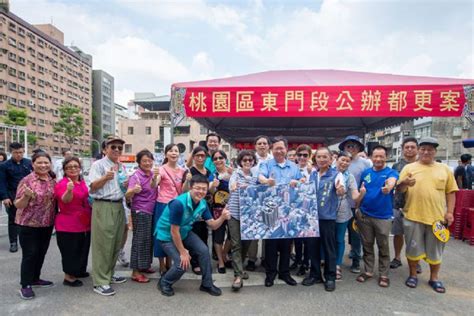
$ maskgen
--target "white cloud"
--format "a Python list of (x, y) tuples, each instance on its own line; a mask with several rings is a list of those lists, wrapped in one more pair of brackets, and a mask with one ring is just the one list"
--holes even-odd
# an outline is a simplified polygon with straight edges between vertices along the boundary
[(121, 105), (126, 106), (130, 100), (134, 99), (134, 91), (133, 91), (129, 89), (115, 89), (114, 94), (114, 102)]
[(192, 68), (193, 72), (197, 74), (199, 80), (200, 79), (210, 79), (214, 71), (214, 63), (212, 59), (210, 57), (207, 52), (202, 51), (194, 55), (192, 62)]

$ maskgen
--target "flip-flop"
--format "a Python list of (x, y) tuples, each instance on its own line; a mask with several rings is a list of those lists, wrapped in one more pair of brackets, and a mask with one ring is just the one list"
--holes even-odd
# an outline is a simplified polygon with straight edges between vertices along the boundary
[(410, 276), (410, 278), (409, 276), (405, 282), (405, 285), (410, 288), (416, 288), (418, 283), (418, 279), (415, 277)]
[(440, 281), (431, 281), (431, 279), (428, 283), (432, 288), (435, 292), (442, 294), (444, 294), (446, 291), (445, 287), (444, 287), (442, 282)]
[(372, 278), (373, 276), (374, 275), (369, 275), (365, 273), (363, 273), (359, 275), (356, 279), (358, 282), (363, 283)]

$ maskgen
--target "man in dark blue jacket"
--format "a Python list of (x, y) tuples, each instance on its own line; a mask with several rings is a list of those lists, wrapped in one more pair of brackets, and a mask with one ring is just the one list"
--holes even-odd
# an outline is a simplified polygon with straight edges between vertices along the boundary
[(15, 199), (17, 188), (20, 181), (22, 179), (32, 171), (32, 165), (30, 160), (23, 157), (24, 155), (24, 149), (22, 144), (15, 142), (10, 144), (11, 158), (0, 165), (0, 199), (5, 207), (8, 215), (8, 228), (10, 244), (10, 252), (18, 252), (18, 234), (17, 227), (15, 223), (16, 209), (13, 203)]

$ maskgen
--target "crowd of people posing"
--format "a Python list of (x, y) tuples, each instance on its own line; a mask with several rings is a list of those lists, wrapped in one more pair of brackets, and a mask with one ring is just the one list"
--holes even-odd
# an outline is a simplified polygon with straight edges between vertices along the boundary
[[(263, 241), (261, 263), (266, 272), (265, 287), (272, 287), (276, 276), (291, 287), (298, 284), (289, 271), (297, 269), (297, 275), (304, 277), (302, 284), (308, 287), (322, 282), (326, 291), (335, 291), (337, 280), (343, 280), (342, 265), (345, 252), (345, 235), (349, 232), (351, 272), (356, 273), (358, 282), (366, 282), (375, 276), (375, 242), (378, 249), (378, 286), (390, 287), (389, 270), (402, 266), (401, 251), (405, 237), (409, 273), (405, 286), (416, 288), (420, 271), (419, 260), (424, 259), (430, 266), (429, 284), (436, 292), (445, 293), (445, 288), (438, 276), (445, 244), (433, 235), (430, 227), (436, 220), (452, 224), (457, 185), (449, 166), (434, 161), (438, 142), (432, 138), (402, 140), (403, 158), (391, 168), (386, 165), (387, 149), (380, 145), (372, 148), (369, 159), (363, 157), (364, 146), (357, 136), (348, 136), (340, 144), (338, 153), (323, 147), (315, 150), (304, 144), (290, 151), (285, 137), (258, 136), (255, 140), (255, 150), (241, 150), (233, 160), (220, 150), (220, 136), (212, 133), (206, 136), (206, 145), (194, 148), (185, 166), (178, 166), (180, 154), (177, 144), (165, 146), (163, 163), (158, 167), (150, 150), (143, 150), (136, 154), (137, 170), (129, 176), (119, 160), (125, 142), (117, 137), (108, 137), (103, 144), (104, 157), (95, 161), (90, 168), (87, 185), (82, 175), (81, 160), (73, 155), (65, 156), (60, 168), (53, 170), (51, 158), (45, 151), (34, 152), (31, 161), (23, 157), (24, 151), (21, 144), (11, 143), (11, 159), (0, 164), (0, 197), (9, 215), (10, 252), (16, 252), (18, 234), (22, 253), (20, 280), (20, 296), (24, 299), (35, 298), (33, 287), (48, 287), (54, 284), (41, 278), (41, 270), (54, 228), (62, 260), (65, 286), (77, 287), (83, 285), (81, 278), (88, 277), (87, 266), (90, 247), (92, 259), (91, 273), (94, 292), (106, 296), (116, 294), (111, 285), (127, 281), (113, 272), (127, 233), (127, 206), (131, 211), (132, 242), (130, 256), (131, 280), (140, 283), (148, 283), (154, 256), (159, 258), (159, 291), (166, 296), (174, 295), (173, 285), (189, 269), (202, 277), (200, 290), (215, 296), (221, 295), (221, 290), (213, 284), (211, 253), (217, 261), (216, 272), (226, 274), (226, 268), (232, 267), (235, 276), (230, 288), (237, 292), (249, 276), (244, 270), (254, 271), (258, 258), (258, 241), (241, 240), (239, 190), (251, 185), (271, 186), (285, 184), (296, 186), (303, 182), (315, 182), (319, 218), (319, 238), (267, 239)], [(390, 262), (389, 235), (392, 231), (394, 235), (395, 258)], [(212, 251), (207, 247), (209, 227), (212, 231)], [(293, 248), (295, 253), (290, 266)]]

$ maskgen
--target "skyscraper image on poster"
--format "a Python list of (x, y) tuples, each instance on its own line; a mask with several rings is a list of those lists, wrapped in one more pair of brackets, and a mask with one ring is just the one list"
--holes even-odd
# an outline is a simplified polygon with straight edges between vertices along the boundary
[(295, 188), (287, 184), (278, 185), (271, 187), (263, 185), (248, 186), (247, 188), (239, 190), (240, 204), (241, 236), (241, 240), (290, 238), (319, 237), (318, 213), (316, 197), (316, 191), (314, 182), (298, 184)]

